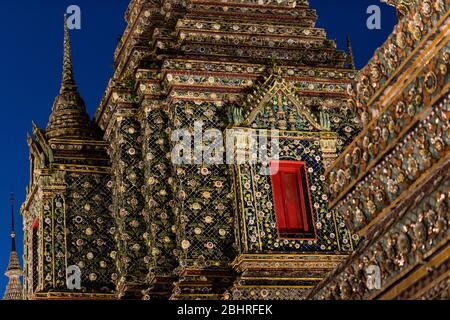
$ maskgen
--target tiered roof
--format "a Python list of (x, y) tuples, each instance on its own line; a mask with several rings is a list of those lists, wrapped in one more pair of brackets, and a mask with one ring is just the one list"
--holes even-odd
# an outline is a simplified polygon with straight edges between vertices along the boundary
[(51, 115), (46, 129), (45, 134), (48, 139), (57, 138), (88, 139), (96, 137), (96, 132), (88, 114), (87, 114), (84, 102), (78, 90), (74, 77), (71, 55), (70, 38), (66, 20), (64, 31), (64, 58), (62, 82), (59, 95), (56, 98), (53, 106)]
[[(325, 30), (315, 27), (318, 16), (315, 10), (310, 8), (308, 1), (270, 0), (266, 1), (246, 0), (230, 0), (226, 1), (196, 0), (185, 1), (173, 0), (156, 1), (144, 0), (135, 0), (130, 3), (126, 16), (128, 25), (119, 43), (115, 53), (115, 73), (109, 84), (95, 117), (95, 122), (106, 132), (110, 117), (119, 101), (133, 102), (129, 89), (133, 91), (137, 84), (138, 93), (155, 95), (166, 94), (178, 97), (173, 92), (171, 76), (179, 76), (183, 72), (203, 74), (219, 71), (224, 77), (247, 78), (241, 84), (247, 83), (250, 87), (257, 78), (267, 75), (267, 67), (275, 63), (281, 66), (284, 78), (305, 76), (312, 79), (311, 68), (318, 72), (329, 71), (329, 74), (349, 80), (348, 74), (354, 75), (354, 66), (352, 55), (336, 49), (336, 42), (327, 38)], [(238, 65), (248, 64), (248, 68), (234, 72)], [(136, 82), (124, 81), (135, 75), (138, 78)], [(168, 69), (177, 69), (177, 74), (165, 73)], [(186, 88), (198, 87), (200, 83), (188, 84)], [(225, 70), (208, 70), (220, 65)], [(139, 74), (140, 70), (149, 70), (148, 74)], [(213, 86), (218, 87), (222, 80), (218, 79)], [(284, 66), (292, 66), (293, 73), (287, 70)], [(138, 86), (145, 80), (145, 85)]]

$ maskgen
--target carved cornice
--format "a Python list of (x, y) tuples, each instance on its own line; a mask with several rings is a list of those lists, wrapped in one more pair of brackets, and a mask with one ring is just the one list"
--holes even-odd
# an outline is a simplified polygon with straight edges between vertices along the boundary
[[(396, 144), (395, 148), (382, 159), (378, 165), (370, 169), (369, 173), (364, 179), (357, 183), (352, 191), (347, 193), (339, 202), (333, 203), (335, 208), (343, 215), (353, 232), (358, 232), (362, 235), (381, 218), (418, 184), (436, 167), (449, 158), (449, 142), (447, 137), (448, 131), (448, 113), (449, 105), (447, 99), (434, 108), (423, 121), (416, 126), (416, 130), (412, 131)], [(346, 174), (342, 172), (338, 175)]]
[[(450, 162), (448, 158), (438, 169), (428, 175), (426, 180), (414, 190), (386, 215), (363, 239), (358, 248), (349, 258), (346, 262), (329, 275), (318, 287), (314, 289), (309, 298), (316, 299), (372, 299), (381, 297), (386, 290), (395, 285), (418, 267), (433, 261), (433, 256), (441, 249), (448, 253), (448, 243), (450, 239), (448, 233), (448, 208), (450, 208), (449, 195), (450, 179), (449, 172)], [(370, 266), (379, 266), (381, 274), (381, 288), (375, 291), (370, 287), (366, 272)], [(402, 292), (398, 286), (394, 295), (389, 298), (394, 298)]]
[[(429, 60), (427, 64), (423, 66), (423, 60), (418, 64), (412, 66), (407, 78), (407, 82), (401, 85), (396, 85), (396, 96), (390, 100), (388, 104), (379, 111), (377, 116), (342, 154), (327, 173), (330, 183), (331, 207), (339, 206), (347, 201), (356, 187), (356, 192), (369, 183), (368, 176), (372, 176), (382, 162), (389, 154), (396, 153), (410, 130), (418, 127), (425, 128), (420, 121), (429, 116), (433, 106), (440, 104), (442, 112), (440, 118), (442, 131), (447, 129), (445, 125), (447, 117), (445, 104), (447, 100), (446, 95), (450, 88), (448, 84), (449, 74), (448, 69), (449, 57), (449, 49), (445, 44), (449, 41), (442, 38), (428, 54)], [(366, 219), (373, 217), (375, 213), (371, 213)], [(444, 141), (442, 148), (447, 148)], [(386, 193), (393, 193), (388, 191), (382, 191)], [(432, 133), (428, 130), (427, 135)]]
[(236, 270), (240, 272), (251, 269), (266, 270), (273, 270), (277, 269), (284, 270), (290, 269), (327, 270), (331, 270), (335, 268), (343, 261), (347, 258), (347, 255), (305, 254), (241, 254), (236, 258), (232, 264), (232, 267)]

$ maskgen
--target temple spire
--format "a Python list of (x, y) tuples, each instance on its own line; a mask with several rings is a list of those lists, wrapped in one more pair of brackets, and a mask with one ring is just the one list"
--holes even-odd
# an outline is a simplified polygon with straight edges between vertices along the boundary
[(347, 35), (347, 42), (348, 60), (348, 65), (354, 70), (356, 69), (353, 52), (352, 46), (351, 42), (350, 37), (351, 36)]
[(16, 245), (15, 240), (16, 234), (15, 234), (14, 215), (14, 195), (15, 194), (11, 193), (10, 201), (11, 205), (11, 252), (16, 251)]
[(71, 54), (71, 50), (69, 30), (67, 22), (67, 15), (64, 18), (64, 55), (62, 79), (61, 88), (59, 94), (56, 98), (52, 108), (52, 112), (49, 119), (45, 132), (45, 136), (49, 139), (56, 138), (79, 139), (92, 139), (99, 135), (94, 127), (86, 110), (84, 102), (78, 90), (75, 82)]
[(9, 279), (9, 281), (4, 294), (3, 300), (21, 300), (23, 299), (21, 282), (20, 279), (22, 272), (16, 250), (15, 239), (14, 213), (14, 196), (15, 195), (11, 194), (11, 230), (11, 250), (10, 257), (6, 273), (5, 274)]
[(67, 14), (64, 17), (64, 52), (63, 73), (62, 82), (60, 92), (60, 94), (70, 91), (76, 91), (77, 87), (74, 78), (71, 50), (70, 37), (68, 25), (67, 20)]

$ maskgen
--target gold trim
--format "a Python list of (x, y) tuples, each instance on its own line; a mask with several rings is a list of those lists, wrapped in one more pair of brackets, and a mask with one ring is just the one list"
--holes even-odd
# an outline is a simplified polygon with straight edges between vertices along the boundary
[(298, 286), (292, 285), (294, 286), (284, 285), (278, 285), (280, 286), (274, 285), (249, 285), (239, 286), (238, 284), (237, 288), (250, 289), (254, 288), (267, 289), (312, 289), (315, 287), (313, 286)]
[(333, 218), (335, 230), (335, 233), (338, 247), (338, 251), (341, 252), (341, 249), (339, 237), (339, 231), (337, 225), (336, 218), (335, 214), (337, 213), (333, 210), (331, 209), (328, 210), (331, 211)]
[(322, 278), (290, 278), (276, 277), (270, 278), (272, 277), (246, 277), (245, 276), (238, 278), (241, 280), (259, 280), (278, 281), (276, 280), (283, 281), (321, 281), (324, 279)]
[[(402, 292), (412, 285), (415, 282), (421, 278), (427, 275), (428, 273), (427, 269), (439, 265), (449, 258), (450, 254), (450, 246), (448, 246), (441, 252), (440, 252), (428, 262), (422, 266), (416, 271), (398, 284), (397, 284), (391, 289), (386, 292), (382, 293), (379, 299), (384, 300), (392, 300)], [(412, 267), (415, 267), (419, 264), (416, 264)], [(450, 272), (450, 271), (447, 271), (447, 275)]]
[(364, 235), (367, 231), (375, 225), (384, 217), (389, 213), (400, 203), (410, 196), (412, 192), (419, 188), (423, 182), (433, 175), (443, 167), (447, 165), (450, 159), (450, 150), (445, 153), (445, 154), (440, 161), (439, 161), (432, 166), (421, 174), (419, 178), (417, 178), (413, 184), (412, 184), (399, 195), (390, 205), (385, 208), (380, 212), (363, 228), (357, 232), (360, 237)]
[[(352, 181), (332, 202), (329, 208), (333, 208), (338, 205), (339, 202), (345, 200), (347, 196), (350, 192), (365, 176), (369, 175), (372, 169), (376, 167), (379, 163), (381, 159), (385, 157), (397, 147), (399, 142), (404, 139), (409, 131), (418, 123), (424, 118), (423, 116), (429, 113), (432, 108), (436, 107), (436, 103), (450, 90), (450, 83), (448, 83), (433, 100), (429, 103), (430, 107), (426, 107), (412, 119), (411, 123), (403, 129), (393, 141), (374, 159), (371, 162), (364, 171), (359, 174), (358, 177), (352, 179)], [(339, 162), (341, 157), (343, 157), (348, 154), (349, 146), (345, 151), (344, 150), (335, 162), (335, 164)], [(326, 176), (330, 174), (331, 170), (335, 168), (334, 165), (325, 172)], [(360, 138), (355, 138), (355, 142)]]
[[(415, 116), (409, 126), (405, 127), (383, 152), (378, 157), (374, 159), (364, 172), (359, 175), (356, 179), (353, 179), (353, 183), (349, 185), (340, 194), (341, 196), (335, 199), (330, 206), (333, 207), (349, 192), (349, 190), (367, 174), (385, 154), (394, 149), (397, 143), (421, 117), (422, 114), (430, 108), (424, 107), (421, 113)], [(411, 73), (405, 71), (404, 74), (406, 78), (401, 80), (397, 79), (395, 83), (397, 84), (401, 84), (401, 86), (395, 86), (396, 92), (401, 92), (394, 97), (391, 97), (392, 100), (402, 94), (408, 86), (416, 80), (418, 75), (423, 72), (428, 64), (435, 56), (430, 54), (423, 50), (425, 53), (419, 56), (415, 59), (415, 63), (408, 70), (416, 70), (415, 72)], [(360, 133), (353, 141), (339, 156), (334, 163), (341, 163), (346, 154), (355, 147), (360, 140), (367, 134), (368, 129), (376, 126), (378, 118), (374, 118)], [(426, 47), (435, 49), (434, 52), (438, 52), (447, 45), (448, 41), (442, 41), (439, 47), (434, 45), (437, 43), (450, 37), (443, 32), (440, 38), (436, 38), (433, 43)], [(386, 97), (379, 97), (388, 87), (397, 74), (395, 72), (379, 91), (366, 105), (374, 105), (374, 101)], [(383, 114), (390, 106), (390, 104), (385, 102), (381, 102), (379, 103), (385, 107), (378, 114)], [(334, 166), (325, 171), (325, 175), (329, 175)], [(429, 55), (430, 57), (426, 64), (422, 58)], [(436, 101), (441, 98), (442, 94), (441, 94), (434, 100)], [(450, 87), (447, 84), (441, 92)], [(442, 23), (446, 19), (442, 19), (438, 24)], [(421, 45), (417, 47), (415, 51), (421, 48)], [(399, 70), (403, 68), (403, 64), (399, 69)], [(435, 102), (429, 104), (433, 106)], [(404, 64), (409, 61), (408, 58)], [(419, 64), (420, 68), (416, 68)], [(412, 55), (416, 53), (415, 52), (410, 54)], [(446, 16), (450, 15), (448, 12)], [(449, 29), (450, 25), (446, 28)]]
[[(450, 270), (446, 270), (448, 271), (446, 272), (440, 276), (435, 280), (430, 283), (423, 289), (414, 295), (414, 299), (416, 299), (416, 300), (421, 296), (427, 293), (427, 291), (431, 291), (430, 290), (441, 282), (446, 280), (446, 278), (449, 278), (450, 276)], [(448, 279), (447, 279), (448, 282), (450, 280)]]
[(258, 205), (256, 199), (256, 191), (254, 181), (254, 176), (253, 167), (254, 166), (250, 165), (250, 172), (252, 188), (253, 193), (252, 196), (255, 207), (255, 214), (256, 224), (258, 232), (259, 244), (260, 250), (263, 251), (263, 245), (261, 237), (260, 221), (259, 216), (259, 212)]
[(238, 170), (239, 184), (241, 200), (241, 205), (243, 222), (244, 232), (244, 237), (245, 243), (244, 243), (246, 251), (249, 251), (248, 240), (247, 227), (246, 223), (247, 221), (245, 215), (244, 199), (243, 195), (244, 195), (242, 187), (242, 177), (240, 169), (240, 166), (236, 166)]

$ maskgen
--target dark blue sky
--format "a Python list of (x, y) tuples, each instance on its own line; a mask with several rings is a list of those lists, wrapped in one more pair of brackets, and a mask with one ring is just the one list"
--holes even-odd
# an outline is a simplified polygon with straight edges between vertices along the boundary
[[(112, 73), (113, 53), (117, 42), (125, 27), (124, 14), (129, 0), (19, 0), (1, 0), (0, 5), (0, 106), (3, 113), (0, 129), (0, 136), (3, 142), (0, 160), (0, 299), (8, 279), (3, 275), (9, 258), (10, 242), (9, 234), (10, 226), (9, 194), (13, 191), (16, 195), (16, 230), (19, 234), (17, 240), (19, 255), (22, 255), (22, 246), (21, 221), (18, 209), (25, 197), (25, 189), (29, 176), (28, 149), (26, 141), (26, 133), (30, 131), (32, 119), (42, 128), (46, 125), (53, 101), (58, 92), (61, 78), (63, 23), (63, 14), (69, 5), (76, 4), (82, 8), (82, 30), (71, 31), (75, 75), (81, 93), (85, 100), (89, 112), (92, 116)], [(375, 49), (384, 42), (396, 22), (396, 15), (392, 8), (375, 0), (310, 0), (312, 7), (316, 8), (319, 14), (318, 26), (326, 29), (330, 39), (336, 39), (339, 48), (346, 49), (346, 34), (351, 36), (358, 69), (362, 67), (371, 57)], [(374, 31), (366, 29), (366, 8), (373, 4), (378, 4), (382, 9), (382, 29)]]

